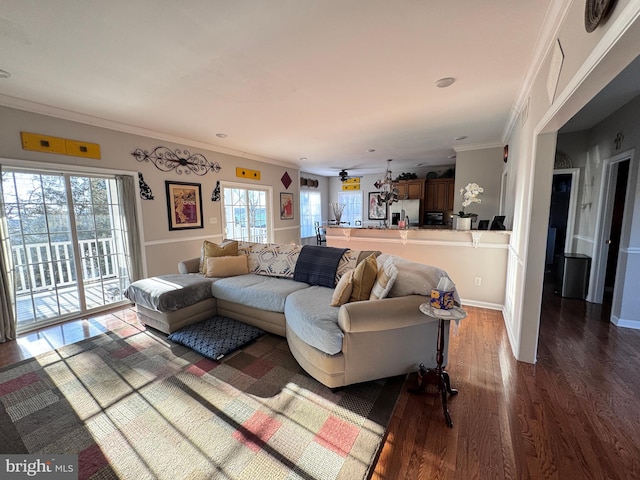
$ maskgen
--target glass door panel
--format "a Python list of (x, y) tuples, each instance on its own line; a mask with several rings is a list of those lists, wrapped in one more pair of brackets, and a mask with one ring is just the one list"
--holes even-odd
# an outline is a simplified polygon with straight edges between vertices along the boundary
[(63, 175), (44, 175), (37, 173), (4, 171), (3, 176), (3, 188), (5, 208), (9, 227), (11, 247), (15, 272), (15, 288), (18, 323), (18, 329), (24, 329), (60, 316), (79, 312), (81, 307), (78, 286), (75, 280), (75, 259), (69, 220), (67, 199)]
[(27, 330), (122, 300), (129, 278), (124, 249), (126, 230), (121, 227), (120, 208), (115, 179), (64, 174), (45, 174), (30, 172), (3, 170), (2, 176), (4, 200), (14, 266), (18, 327), (19, 332)]

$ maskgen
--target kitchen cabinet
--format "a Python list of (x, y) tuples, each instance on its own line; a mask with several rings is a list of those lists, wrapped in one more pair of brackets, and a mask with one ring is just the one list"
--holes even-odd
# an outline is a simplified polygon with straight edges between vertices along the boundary
[(429, 179), (426, 183), (426, 188), (424, 206), (424, 211), (438, 211), (442, 212), (453, 211), (455, 199), (455, 178), (440, 178), (438, 179)]
[(414, 179), (412, 180), (405, 180), (397, 182), (398, 196), (399, 199), (424, 199), (424, 193), (425, 179)]

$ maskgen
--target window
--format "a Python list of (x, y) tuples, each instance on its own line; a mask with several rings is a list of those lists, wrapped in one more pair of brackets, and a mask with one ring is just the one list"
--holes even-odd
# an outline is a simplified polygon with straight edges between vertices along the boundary
[(363, 196), (361, 191), (349, 191), (345, 192), (340, 192), (338, 198), (338, 202), (345, 205), (345, 207), (341, 219), (342, 222), (348, 222), (349, 226), (353, 226), (361, 224), (363, 215), (362, 205), (363, 203), (362, 198)]
[(316, 236), (315, 225), (322, 222), (321, 209), (321, 196), (320, 192), (314, 191), (301, 191), (300, 196), (301, 224), (301, 238), (311, 237)]
[(2, 174), (2, 191), (12, 255), (18, 331), (25, 331), (69, 318), (123, 300), (123, 292), (129, 282), (129, 276), (125, 249), (128, 239), (122, 227), (120, 201), (115, 177), (65, 173), (37, 172), (5, 168)]
[(267, 200), (270, 196), (270, 190), (255, 188), (250, 189), (239, 186), (227, 187), (223, 186), (223, 208), (225, 232), (226, 238), (249, 242), (266, 243), (270, 241), (270, 221), (272, 217), (270, 207)]

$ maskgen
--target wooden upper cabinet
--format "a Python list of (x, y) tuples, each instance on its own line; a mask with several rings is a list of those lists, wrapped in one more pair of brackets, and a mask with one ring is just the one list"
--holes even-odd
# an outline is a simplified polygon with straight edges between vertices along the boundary
[(424, 211), (452, 211), (454, 207), (455, 197), (455, 178), (443, 178), (441, 179), (431, 179), (427, 180), (426, 187), (424, 207)]
[(406, 180), (397, 182), (398, 196), (399, 199), (423, 199), (424, 193), (425, 179), (416, 179), (412, 180)]

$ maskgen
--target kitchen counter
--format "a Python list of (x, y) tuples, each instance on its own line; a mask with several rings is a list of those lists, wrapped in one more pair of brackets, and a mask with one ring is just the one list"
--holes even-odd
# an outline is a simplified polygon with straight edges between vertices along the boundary
[(508, 250), (511, 235), (511, 231), (498, 231), (480, 230), (460, 231), (440, 226), (418, 227), (401, 230), (394, 228), (385, 229), (360, 227), (346, 228), (334, 226), (328, 227), (326, 233), (327, 245), (358, 250), (377, 250), (421, 263), (433, 265), (446, 270), (457, 287), (464, 304), (480, 306), (502, 310), (505, 297)]

